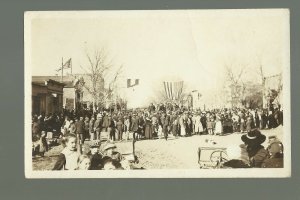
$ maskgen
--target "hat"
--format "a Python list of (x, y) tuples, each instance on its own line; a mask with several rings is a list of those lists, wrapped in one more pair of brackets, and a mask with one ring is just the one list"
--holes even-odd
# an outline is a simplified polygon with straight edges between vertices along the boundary
[(116, 148), (116, 145), (111, 143), (108, 143), (103, 149), (103, 150), (107, 150), (111, 148), (114, 148), (112, 149)]
[(273, 135), (274, 136), (269, 136), (269, 147), (268, 145), (267, 149), (271, 155), (274, 155), (278, 153), (281, 154), (283, 153), (283, 145), (281, 141), (275, 136)]
[(245, 144), (250, 145), (257, 145), (261, 144), (266, 140), (266, 136), (262, 134), (261, 133), (259, 130), (255, 129), (250, 131), (246, 134), (241, 136), (241, 139)]
[(100, 146), (99, 142), (94, 142), (90, 144), (89, 147), (92, 148), (96, 148), (100, 147)]

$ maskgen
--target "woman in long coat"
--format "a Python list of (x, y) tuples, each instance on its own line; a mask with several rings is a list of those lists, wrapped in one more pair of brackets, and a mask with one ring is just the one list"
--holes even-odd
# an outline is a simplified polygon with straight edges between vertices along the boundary
[(146, 119), (145, 126), (145, 138), (148, 139), (152, 139), (153, 133), (153, 128), (151, 119), (147, 117)]
[(178, 127), (179, 123), (179, 117), (175, 116), (173, 119), (172, 126), (172, 132), (173, 136), (177, 137), (178, 136), (179, 128), (178, 129), (179, 125)]

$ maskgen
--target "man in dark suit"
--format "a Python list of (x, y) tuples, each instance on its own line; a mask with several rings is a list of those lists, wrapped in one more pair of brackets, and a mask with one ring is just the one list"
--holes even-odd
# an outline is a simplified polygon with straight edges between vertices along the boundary
[(100, 140), (100, 136), (102, 128), (103, 120), (102, 122), (102, 117), (99, 113), (97, 116), (97, 118), (94, 124), (94, 133), (96, 133), (96, 140)]
[(85, 137), (84, 139), (85, 124), (83, 120), (83, 117), (79, 117), (81, 118), (75, 123), (76, 132), (75, 130), (78, 139), (80, 142), (80, 144), (83, 144), (84, 142)]

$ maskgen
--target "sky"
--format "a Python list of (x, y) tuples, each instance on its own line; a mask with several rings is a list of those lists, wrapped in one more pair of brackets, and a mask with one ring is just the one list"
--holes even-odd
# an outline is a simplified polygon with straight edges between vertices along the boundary
[[(153, 86), (164, 80), (183, 80), (190, 90), (197, 90), (203, 93), (218, 89), (224, 84), (225, 74), (225, 65), (231, 66), (237, 73), (241, 67), (247, 66), (242, 78), (246, 80), (255, 80), (259, 78), (257, 74), (258, 64), (262, 64), (265, 77), (281, 73), (288, 63), (287, 52), (289, 48), (289, 20), (287, 10), (279, 9), (272, 10), (184, 10), (162, 11), (111, 11), (77, 12), (38, 12), (31, 15), (30, 26), (31, 33), (29, 37), (32, 75), (53, 75), (57, 74), (56, 70), (61, 66), (62, 58), (66, 61), (72, 57), (73, 73), (82, 73), (80, 66), (87, 66), (86, 52), (92, 53), (96, 49), (104, 48), (116, 67), (123, 65), (122, 82), (125, 88), (127, 78), (140, 79), (140, 85), (135, 90), (135, 97), (130, 101), (134, 104), (143, 104), (153, 93)], [(125, 95), (133, 96), (131, 89)]]

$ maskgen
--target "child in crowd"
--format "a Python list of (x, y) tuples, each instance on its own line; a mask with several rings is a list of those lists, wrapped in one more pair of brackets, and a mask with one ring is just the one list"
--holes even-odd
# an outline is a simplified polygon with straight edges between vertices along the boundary
[(75, 124), (73, 120), (70, 120), (69, 131), (70, 134), (76, 134), (75, 131), (76, 133), (76, 128)]
[(58, 159), (53, 168), (53, 170), (75, 170), (77, 167), (77, 162), (80, 155), (80, 152), (77, 151), (81, 148), (77, 148), (77, 140), (76, 135), (72, 134), (67, 134), (62, 140), (62, 144), (64, 147), (64, 148), (60, 154)]
[(43, 158), (45, 153), (46, 152), (48, 151), (48, 146), (46, 138), (46, 133), (47, 132), (43, 131), (42, 130), (41, 135), (39, 142), (39, 153)]
[(89, 156), (87, 155), (80, 155), (78, 158), (77, 162), (77, 166), (76, 170), (89, 170), (91, 166), (91, 160)]
[(207, 122), (207, 126), (208, 134), (210, 135), (214, 135), (214, 120), (211, 116)]

